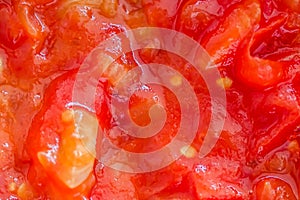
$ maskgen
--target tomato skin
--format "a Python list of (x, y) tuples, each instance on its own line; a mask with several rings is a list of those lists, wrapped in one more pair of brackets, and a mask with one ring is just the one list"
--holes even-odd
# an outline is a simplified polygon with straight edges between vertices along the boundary
[(246, 1), (235, 3), (233, 0), (233, 5), (224, 11), (222, 18), (206, 30), (203, 36), (200, 40), (200, 44), (205, 48), (212, 58), (213, 63), (215, 67), (219, 67), (228, 65), (232, 65), (232, 61), (237, 51), (236, 46), (258, 25), (261, 18), (261, 10), (260, 6), (259, 1)]
[[(238, 52), (237, 56), (236, 60), (237, 60), (236, 64), (238, 69), (237, 70), (237, 76), (239, 80), (248, 85), (254, 88), (258, 88), (259, 89), (273, 86), (279, 82), (282, 78), (284, 74), (282, 64), (276, 62), (258, 59), (258, 58), (254, 59), (250, 57), (249, 53), (245, 53), (241, 56)], [(241, 46), (239, 47), (242, 49), (247, 49), (247, 47)]]
[(269, 26), (267, 28), (263, 28), (256, 31), (249, 36), (242, 42), (238, 48), (239, 50), (236, 56), (236, 73), (239, 80), (251, 87), (260, 89), (261, 88), (271, 87), (275, 85), (282, 80), (285, 75), (285, 69), (286, 67), (284, 63), (276, 61), (261, 58), (251, 55), (252, 51), (254, 51), (255, 45), (263, 40), (263, 38), (268, 36), (272, 31), (282, 25), (283, 20), (284, 19), (280, 18), (274, 22)]

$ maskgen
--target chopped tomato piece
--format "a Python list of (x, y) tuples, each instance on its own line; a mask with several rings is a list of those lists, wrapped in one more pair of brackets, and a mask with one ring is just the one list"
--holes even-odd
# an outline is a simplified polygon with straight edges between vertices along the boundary
[(284, 199), (295, 200), (297, 199), (290, 185), (286, 182), (280, 179), (271, 177), (268, 177), (263, 179), (256, 184), (256, 199), (259, 200), (277, 200)]
[(182, 8), (181, 12), (180, 17), (177, 22), (177, 29), (188, 35), (196, 40), (199, 39), (204, 30), (210, 26), (217, 17), (219, 15), (218, 12), (221, 8), (221, 7), (216, 0), (208, 1), (204, 1), (190, 0), (186, 2)]
[(45, 34), (49, 31), (48, 28), (41, 18), (38, 13), (35, 13), (32, 6), (22, 4), (18, 6), (19, 12), (18, 10), (20, 20), (22, 23), (22, 24), (29, 35), (35, 39), (42, 41), (44, 40)]
[(2, 17), (0, 20), (0, 45), (6, 45), (4, 46), (11, 49), (15, 49), (23, 43), (27, 36), (19, 20), (18, 19), (17, 15), (11, 10), (11, 8), (4, 6), (2, 7), (0, 3), (0, 14)]
[[(300, 107), (300, 103), (299, 92), (293, 89), (289, 86), (283, 86), (276, 89), (270, 94), (266, 94), (262, 97), (254, 95), (252, 100), (253, 108), (254, 109), (252, 113), (253, 123), (252, 138), (250, 141), (251, 153), (249, 154), (256, 157), (259, 159), (269, 153), (273, 149), (278, 147), (283, 144), (293, 135), (293, 131), (297, 126), (300, 122), (300, 115), (299, 111)], [(261, 117), (258, 115), (262, 115)]]
[(254, 27), (258, 24), (261, 18), (261, 10), (260, 5), (258, 1), (246, 1), (241, 4), (234, 5), (234, 10), (228, 9), (228, 13), (224, 13), (224, 19), (219, 21), (218, 25), (213, 32), (205, 35), (202, 40), (201, 43), (212, 57), (213, 61), (217, 65), (223, 62), (227, 55), (231, 57), (240, 41), (250, 32), (253, 31)]
[(96, 183), (91, 192), (91, 197), (89, 197), (93, 200), (104, 199), (102, 200), (123, 199), (138, 199), (138, 198), (135, 187), (131, 181), (131, 179), (133, 175), (108, 168), (104, 166), (100, 163), (97, 163), (96, 170), (95, 169), (97, 183)]
[(147, 0), (143, 0), (142, 2), (143, 8), (145, 11), (147, 18), (147, 20), (150, 26), (156, 26), (168, 28), (172, 28), (172, 24), (174, 23), (175, 17), (180, 1), (178, 0), (171, 1), (171, 2), (167, 0), (157, 0), (151, 1)]
[[(66, 190), (70, 191), (66, 198), (78, 198), (78, 193), (87, 195), (94, 182), (93, 173), (93, 169), (96, 152), (96, 143), (98, 131), (98, 120), (96, 116), (83, 109), (85, 108), (68, 107), (68, 103), (72, 102), (72, 91), (76, 75), (74, 72), (69, 72), (57, 78), (49, 87), (49, 92), (45, 97), (47, 103), (38, 114), (35, 118), (28, 137), (27, 143), (30, 156), (33, 160), (33, 166), (31, 167), (30, 176), (35, 184), (33, 185), (46, 193), (44, 195), (55, 198), (61, 195)], [(42, 183), (47, 179), (51, 187), (45, 190)], [(97, 96), (99, 101), (104, 98), (100, 97), (102, 96), (101, 87)], [(37, 169), (39, 175), (34, 175)], [(43, 172), (48, 175), (41, 175), (40, 172)], [(100, 101), (97, 105), (101, 105)]]
[(251, 55), (251, 53), (255, 47), (254, 44), (264, 40), (263, 37), (266, 37), (283, 22), (283, 19), (279, 19), (272, 24), (266, 28), (262, 28), (255, 32), (251, 38), (247, 37), (243, 43), (239, 46), (240, 51), (238, 51), (236, 58), (236, 72), (238, 77), (242, 82), (247, 84), (252, 87), (257, 88), (261, 88), (270, 87), (276, 85), (284, 76), (284, 64), (285, 63), (261, 58)]

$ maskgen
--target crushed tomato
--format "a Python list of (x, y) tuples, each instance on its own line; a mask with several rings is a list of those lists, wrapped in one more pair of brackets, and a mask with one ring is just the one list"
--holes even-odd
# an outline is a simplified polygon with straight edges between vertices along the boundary
[[(125, 200), (129, 199), (146, 200), (162, 199), (201, 200), (267, 200), (295, 200), (300, 198), (300, 0), (102, 0), (0, 0), (0, 199), (60, 199)], [(170, 89), (154, 84), (137, 84), (135, 93), (130, 97), (128, 113), (138, 126), (147, 126), (152, 120), (149, 113), (154, 105), (158, 105), (153, 116), (159, 119), (163, 114), (166, 118), (164, 125), (157, 135), (146, 138), (137, 138), (120, 128), (114, 118), (111, 103), (114, 96), (112, 89), (131, 70), (141, 63), (157, 63), (170, 66), (181, 73), (184, 78), (175, 76), (170, 79), (172, 86), (181, 86), (186, 79), (194, 89), (200, 110), (199, 125), (195, 138), (191, 144), (179, 150), (183, 154), (166, 167), (145, 173), (130, 173), (110, 168), (93, 156), (98, 152), (95, 132), (100, 130), (116, 146), (130, 152), (145, 153), (159, 149), (171, 142), (179, 129), (181, 116), (180, 100)], [(120, 33), (139, 27), (159, 27), (178, 31), (193, 39), (207, 51), (222, 77), (215, 82), (226, 91), (226, 119), (219, 138), (211, 152), (203, 158), (198, 155), (212, 113), (207, 108), (211, 107), (209, 92), (203, 79), (186, 60), (173, 53), (157, 49), (157, 44), (149, 44), (149, 48), (123, 53), (121, 57), (114, 61), (98, 80), (94, 98), (95, 110), (86, 110), (72, 102), (72, 92), (78, 70), (91, 51), (101, 42)], [(103, 63), (110, 62), (110, 57), (99, 55), (96, 59)], [(114, 163), (120, 167), (130, 167), (130, 157), (122, 163)], [(126, 76), (125, 84), (136, 78)], [(165, 111), (161, 112), (159, 107), (164, 107)]]

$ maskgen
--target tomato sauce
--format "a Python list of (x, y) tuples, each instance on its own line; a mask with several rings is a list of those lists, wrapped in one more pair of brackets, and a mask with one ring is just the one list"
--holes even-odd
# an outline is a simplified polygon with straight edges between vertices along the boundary
[[(130, 199), (235, 200), (263, 200), (267, 199), (296, 200), (300, 198), (300, 0), (99, 0), (98, 0), (0, 0), (0, 199), (86, 199), (117, 200)], [(205, 80), (188, 60), (164, 49), (161, 43), (149, 43), (147, 48), (126, 52), (116, 38), (116, 48), (110, 51), (111, 55), (122, 55), (116, 59), (93, 50), (108, 39), (141, 27), (152, 27), (175, 31), (191, 39), (203, 48), (213, 63), (211, 67), (218, 71), (221, 77), (214, 82), (227, 96), (217, 104), (226, 103), (224, 110), (226, 116), (216, 143), (206, 156), (199, 156), (206, 136), (209, 132), (210, 119), (214, 114), (211, 94)], [(140, 72), (134, 73), (141, 63), (147, 64), (156, 63), (169, 66), (179, 74), (170, 79), (171, 87), (180, 87), (187, 81), (194, 92), (193, 102), (187, 97), (185, 105), (198, 105), (189, 110), (191, 118), (199, 111), (196, 117), (198, 126), (195, 136), (190, 144), (179, 149), (180, 154), (169, 164), (151, 171), (134, 173), (133, 159), (129, 157), (117, 162), (111, 157), (109, 166), (98, 157), (99, 152), (108, 150), (98, 142), (109, 140), (116, 148), (135, 153), (149, 153), (160, 149), (173, 141), (182, 124), (181, 120), (184, 111), (181, 106), (182, 99), (170, 88), (152, 83), (134, 82)], [(88, 78), (84, 82), (96, 85), (92, 95), (94, 108), (80, 107), (74, 99), (74, 88), (82, 68), (89, 67), (89, 62), (104, 64), (109, 62), (109, 68), (104, 70), (98, 80)], [(159, 133), (145, 138), (130, 134), (118, 120), (122, 120), (125, 114), (129, 114), (133, 123), (140, 127), (147, 127), (155, 118), (159, 123), (152, 127)], [(122, 113), (116, 105), (122, 105), (128, 100), (128, 110)], [(137, 163), (142, 164), (160, 162), (151, 157)], [(170, 72), (160, 71), (161, 76), (167, 77)], [(145, 35), (155, 35), (155, 33), (145, 31)], [(132, 94), (129, 85), (135, 83)], [(146, 128), (141, 131), (134, 134), (145, 134)], [(125, 95), (117, 96), (115, 90)], [(127, 93), (131, 94), (129, 99), (124, 98)], [(179, 91), (189, 91), (182, 87)], [(192, 134), (186, 130), (185, 135)]]

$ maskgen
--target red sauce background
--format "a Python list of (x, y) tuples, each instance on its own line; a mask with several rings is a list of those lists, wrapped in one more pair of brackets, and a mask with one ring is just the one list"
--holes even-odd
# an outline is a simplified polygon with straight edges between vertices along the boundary
[[(0, 199), (83, 199), (83, 196), (92, 199), (266, 199), (284, 199), (291, 200), (299, 198), (300, 192), (300, 53), (300, 2), (296, 0), (235, 0), (231, 1), (205, 0), (105, 0), (100, 1), (0, 0), (0, 73), (0, 131)], [(226, 89), (227, 103), (227, 116), (221, 136), (212, 152), (204, 158), (187, 158), (183, 156), (171, 165), (158, 171), (141, 174), (130, 174), (113, 170), (96, 161), (93, 173), (81, 186), (71, 189), (57, 179), (55, 173), (56, 168), (46, 169), (38, 162), (36, 154), (47, 145), (60, 138), (59, 134), (51, 134), (67, 102), (71, 100), (71, 89), (74, 82), (74, 74), (89, 52), (103, 40), (127, 29), (146, 26), (163, 27), (179, 31), (189, 36), (201, 44), (212, 57), (222, 76), (232, 80), (231, 88)], [(185, 66), (183, 73), (193, 85), (199, 99), (200, 109), (204, 109), (209, 100), (200, 78), (196, 76), (183, 59), (164, 51), (147, 50), (138, 52), (145, 62), (163, 63), (181, 69)], [(133, 151), (151, 150), (164, 145), (174, 136), (174, 131), (168, 131), (172, 125), (178, 123), (176, 113), (179, 109), (173, 96), (167, 92), (168, 112), (174, 114), (160, 140), (154, 139), (149, 142), (120, 137), (113, 142), (124, 148)], [(201, 128), (193, 144), (194, 149), (199, 149), (203, 138), (202, 130), (207, 128), (206, 118), (210, 113), (205, 112), (201, 119)], [(128, 69), (137, 65), (130, 53), (116, 61)], [(147, 108), (154, 102), (136, 96), (131, 106)], [(112, 126), (109, 111), (97, 114), (104, 128)], [(108, 80), (100, 85), (100, 90), (108, 93), (110, 85)], [(99, 102), (99, 106), (107, 109), (105, 102)], [(45, 135), (40, 134), (41, 129), (46, 131)]]

